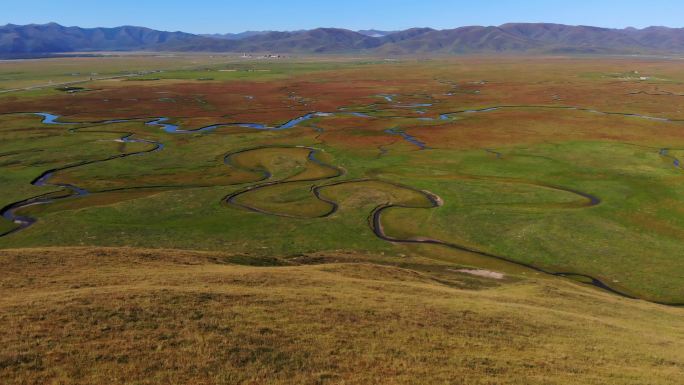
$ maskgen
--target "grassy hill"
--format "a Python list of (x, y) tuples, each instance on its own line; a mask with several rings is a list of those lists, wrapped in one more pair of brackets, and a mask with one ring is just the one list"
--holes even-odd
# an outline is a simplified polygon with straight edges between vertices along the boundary
[(394, 258), (346, 253), (308, 254), (287, 258), (254, 259), (241, 255), (164, 250), (87, 248), (0, 250), (0, 261), (5, 272), (0, 280), (0, 376), (5, 384), (157, 384), (180, 383), (211, 384), (457, 384), (679, 384), (684, 372), (684, 310), (616, 297), (566, 280), (552, 279), (531, 279), (509, 276), (497, 280), (458, 272), (453, 265), (415, 258)]

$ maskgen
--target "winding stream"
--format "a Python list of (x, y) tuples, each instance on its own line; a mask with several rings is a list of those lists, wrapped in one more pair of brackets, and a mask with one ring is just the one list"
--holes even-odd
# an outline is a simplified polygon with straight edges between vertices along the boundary
[[(537, 266), (459, 244), (427, 237), (405, 238), (397, 238), (387, 234), (383, 228), (382, 215), (392, 208), (421, 209), (433, 209), (442, 206), (442, 199), (430, 192), (392, 182), (370, 179), (358, 179), (334, 182), (326, 185), (313, 185), (310, 190), (315, 198), (329, 205), (330, 209), (317, 217), (328, 217), (338, 210), (339, 204), (323, 195), (322, 190), (338, 185), (372, 181), (385, 184), (419, 193), (431, 204), (427, 207), (406, 205), (399, 203), (387, 203), (379, 205), (369, 214), (369, 227), (377, 238), (390, 242), (412, 244), (432, 244), (500, 260), (546, 274), (578, 280), (618, 295), (629, 298), (635, 297), (612, 287), (599, 279), (585, 274), (570, 272), (555, 272)], [(49, 182), (55, 175), (62, 171), (92, 164), (106, 162), (122, 158), (145, 155), (163, 150), (164, 144), (152, 140), (136, 138), (132, 132), (117, 132), (123, 136), (116, 140), (125, 143), (143, 143), (151, 145), (151, 148), (134, 152), (117, 154), (95, 160), (77, 162), (45, 171), (30, 182), (35, 186), (54, 186), (60, 190), (22, 200), (8, 205), (0, 209), (0, 216), (15, 223), (16, 227), (0, 235), (0, 237), (9, 235), (25, 229), (36, 222), (35, 218), (19, 214), (20, 210), (33, 206), (48, 204), (59, 200), (85, 196), (91, 193), (85, 189), (72, 184)], [(242, 127), (263, 130), (283, 130), (295, 127), (302, 123), (315, 117), (331, 116), (336, 113), (313, 112), (297, 117), (279, 126), (271, 127), (258, 123), (220, 123), (189, 130), (180, 129), (179, 125), (169, 123), (170, 118), (162, 117), (150, 119), (140, 118), (109, 120), (94, 122), (61, 122), (58, 115), (43, 112), (34, 114), (42, 117), (42, 123), (53, 125), (70, 125), (80, 127), (124, 122), (143, 121), (145, 125), (159, 127), (167, 133), (178, 134), (210, 132), (220, 127)], [(312, 147), (294, 146), (308, 150), (307, 160), (333, 171), (330, 175), (300, 179), (288, 177), (281, 180), (271, 181), (272, 175), (267, 169), (248, 169), (252, 172), (259, 172), (263, 175), (256, 183), (226, 196), (221, 202), (263, 214), (297, 218), (301, 217), (269, 211), (238, 202), (237, 198), (249, 192), (285, 184), (327, 181), (344, 175), (343, 169), (323, 162), (316, 158), (317, 149)], [(683, 122), (684, 120), (656, 117), (631, 113), (604, 112), (582, 107), (560, 106), (504, 105), (478, 109), (469, 109), (443, 113), (438, 118), (442, 120), (450, 120), (453, 115), (494, 111), (502, 109), (533, 108), (564, 110), (574, 110), (607, 115), (616, 115), (668, 122)], [(599, 198), (587, 193), (559, 186), (537, 184), (536, 185), (578, 195), (586, 201), (585, 207), (595, 206), (601, 202)], [(384, 132), (393, 135), (398, 135), (408, 142), (417, 146), (421, 149), (428, 149), (426, 144), (402, 131), (390, 128)], [(231, 160), (238, 154), (262, 148), (282, 148), (287, 146), (266, 146), (232, 152), (224, 156), (224, 164), (237, 167)], [(371, 117), (370, 115), (360, 112), (342, 112), (360, 117)], [(683, 304), (652, 301), (665, 305), (682, 306)], [(663, 156), (670, 156), (665, 148), (659, 153)], [(388, 95), (382, 95), (390, 103), (393, 99)], [(679, 160), (674, 158), (673, 163), (679, 167)], [(491, 152), (500, 157), (500, 153), (490, 150), (486, 150)]]
[[(328, 217), (337, 212), (340, 205), (335, 201), (324, 196), (323, 191), (336, 186), (369, 182), (381, 183), (421, 194), (429, 202), (429, 206), (411, 205), (396, 203), (388, 203), (377, 206), (369, 215), (369, 227), (377, 238), (390, 242), (412, 244), (431, 244), (476, 254), (482, 256), (499, 260), (535, 271), (549, 275), (573, 279), (624, 297), (635, 299), (632, 295), (614, 288), (597, 278), (585, 274), (570, 272), (555, 272), (527, 263), (517, 261), (506, 257), (458, 244), (428, 237), (404, 238), (397, 238), (387, 234), (382, 224), (382, 215), (388, 210), (392, 208), (421, 209), (431, 209), (440, 207), (443, 203), (442, 199), (435, 194), (425, 190), (420, 190), (402, 184), (375, 179), (361, 179), (345, 180), (322, 185), (313, 185), (310, 190), (315, 198), (329, 205), (330, 209), (318, 215), (303, 217), (269, 211), (233, 201), (235, 198), (248, 192), (284, 184), (297, 182), (330, 180), (343, 175), (342, 169), (316, 160), (318, 164), (337, 170), (336, 174), (324, 177), (289, 181), (285, 180), (268, 182), (252, 186), (226, 196), (223, 201), (250, 211), (269, 215), (293, 218), (323, 218)], [(592, 207), (601, 203), (600, 198), (584, 192), (564, 187), (545, 184), (533, 183), (538, 186), (574, 194), (586, 201), (580, 207)], [(308, 159), (315, 160), (316, 148), (306, 147), (310, 150)], [(657, 302), (664, 305), (681, 306), (680, 304)], [(259, 149), (265, 147), (260, 147), (241, 151), (237, 153)], [(267, 178), (269, 174), (264, 171), (264, 177)]]
[[(52, 192), (33, 197), (7, 205), (0, 210), (0, 216), (16, 224), (16, 227), (0, 234), (0, 237), (12, 234), (28, 227), (35, 223), (36, 219), (28, 216), (16, 214), (18, 211), (31, 206), (49, 204), (59, 200), (76, 197), (81, 197), (91, 194), (87, 190), (76, 185), (64, 183), (51, 183), (50, 180), (58, 172), (79, 167), (128, 157), (141, 155), (156, 152), (163, 149), (163, 144), (150, 140), (133, 138), (134, 133), (126, 133), (116, 141), (126, 143), (142, 143), (154, 145), (152, 148), (135, 152), (125, 153), (113, 155), (105, 158), (89, 161), (82, 161), (51, 169), (44, 172), (29, 183), (35, 186), (52, 186), (60, 188), (66, 195), (54, 195), (58, 192)], [(48, 114), (38, 114), (44, 116), (43, 124), (66, 124), (55, 121), (56, 116)]]
[(399, 135), (404, 140), (416, 146), (421, 150), (429, 149), (429, 147), (423, 142), (419, 140), (415, 137), (409, 134), (404, 131), (397, 128), (392, 128), (385, 130), (385, 132), (394, 135)]
[[(255, 189), (265, 188), (287, 183), (301, 182), (305, 180), (295, 181), (273, 181), (242, 190), (225, 197), (224, 201), (254, 212), (270, 215), (294, 218), (324, 218), (330, 216), (338, 211), (339, 205), (336, 201), (327, 198), (322, 194), (323, 190), (340, 185), (373, 182), (385, 184), (422, 194), (430, 204), (428, 207), (391, 203), (382, 204), (376, 207), (369, 215), (369, 227), (376, 237), (389, 242), (411, 244), (429, 244), (441, 246), (499, 260), (545, 274), (560, 277), (571, 279), (587, 284), (620, 296), (632, 299), (639, 298), (612, 287), (600, 279), (586, 274), (571, 272), (557, 272), (542, 268), (532, 264), (518, 261), (510, 258), (459, 244), (427, 237), (403, 238), (397, 238), (387, 234), (384, 230), (382, 216), (388, 210), (394, 208), (419, 209), (431, 209), (440, 207), (443, 203), (442, 199), (435, 194), (425, 190), (420, 190), (402, 184), (374, 179), (355, 179), (335, 182), (329, 184), (312, 186), (310, 190), (315, 198), (329, 205), (330, 209), (324, 213), (311, 217), (302, 217), (267, 211), (246, 205), (233, 203), (230, 199)], [(586, 202), (581, 207), (592, 207), (601, 203), (600, 198), (584, 192), (563, 187), (543, 184), (535, 184), (543, 187), (571, 193), (577, 195)], [(659, 304), (671, 306), (684, 306), (684, 304), (650, 301)], [(320, 181), (332, 179), (342, 175), (341, 172), (337, 175), (323, 178), (314, 179), (310, 181)], [(314, 154), (316, 150), (311, 148), (310, 154)], [(334, 166), (328, 165), (328, 167), (335, 168)]]
[[(322, 150), (311, 147), (301, 146), (260, 146), (230, 153), (225, 156), (224, 161), (227, 164), (231, 164), (230, 159), (236, 155), (263, 149), (280, 148), (299, 148), (308, 150), (307, 160), (318, 165), (333, 171), (329, 176), (297, 179), (292, 176), (280, 180), (263, 182), (273, 177), (267, 169), (245, 169), (251, 171), (261, 172), (263, 176), (259, 183), (247, 187), (232, 193), (223, 198), (222, 202), (251, 211), (276, 216), (295, 218), (305, 218), (301, 216), (286, 214), (264, 210), (247, 204), (238, 202), (237, 199), (245, 194), (270, 187), (278, 185), (290, 184), (304, 182), (313, 182), (331, 179), (344, 175), (344, 170), (338, 167), (327, 164), (317, 159), (315, 155)], [(322, 217), (328, 216), (336, 210), (336, 205), (331, 211), (321, 216)]]

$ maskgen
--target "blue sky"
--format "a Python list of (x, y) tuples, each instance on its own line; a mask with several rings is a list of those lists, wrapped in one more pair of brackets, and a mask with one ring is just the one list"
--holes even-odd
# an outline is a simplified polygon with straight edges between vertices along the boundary
[(292, 30), (322, 27), (337, 27), (357, 30), (371, 28), (391, 30), (413, 27), (452, 28), (465, 25), (497, 25), (507, 22), (549, 22), (614, 27), (662, 25), (673, 27), (684, 27), (684, 1), (678, 0), (588, 0), (450, 0), (347, 0), (341, 1), (319, 0), (245, 0), (241, 1), (223, 0), (118, 0), (112, 1), (76, 0), (5, 0), (0, 15), (0, 24), (10, 23), (19, 24), (57, 22), (64, 25), (89, 27), (102, 26), (136, 25), (165, 30), (180, 30), (193, 33), (236, 32), (248, 30)]

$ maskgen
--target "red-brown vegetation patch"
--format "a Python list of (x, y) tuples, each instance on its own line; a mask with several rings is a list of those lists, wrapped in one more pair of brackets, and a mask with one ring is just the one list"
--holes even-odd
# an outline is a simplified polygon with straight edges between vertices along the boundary
[(684, 143), (684, 139), (681, 134), (684, 124), (663, 122), (631, 117), (612, 116), (569, 110), (520, 109), (504, 109), (504, 110), (458, 115), (461, 119), (441, 125), (418, 130), (406, 130), (424, 140), (430, 147), (449, 148), (475, 148), (563, 141), (576, 140), (604, 140), (620, 142), (647, 143), (659, 144), (666, 143)]

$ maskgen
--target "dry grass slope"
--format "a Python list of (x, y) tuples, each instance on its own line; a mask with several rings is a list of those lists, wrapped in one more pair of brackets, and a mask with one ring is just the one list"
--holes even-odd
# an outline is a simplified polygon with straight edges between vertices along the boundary
[(0, 250), (3, 274), (0, 280), (0, 376), (4, 384), (417, 384), (680, 384), (684, 374), (684, 310), (624, 299), (560, 279), (523, 280), (507, 278), (502, 282), (458, 273), (445, 264), (440, 272), (427, 269), (419, 258), (387, 258), (345, 254), (305, 255), (295, 258), (253, 259), (245, 256), (171, 250), (83, 248)]

